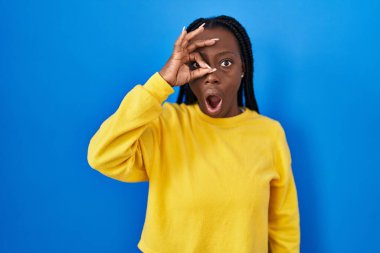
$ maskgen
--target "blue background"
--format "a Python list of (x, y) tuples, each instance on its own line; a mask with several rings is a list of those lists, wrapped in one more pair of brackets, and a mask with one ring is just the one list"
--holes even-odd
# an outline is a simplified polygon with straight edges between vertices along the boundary
[[(255, 87), (261, 113), (280, 121), (284, 125), (293, 159), (293, 169), (298, 190), (301, 220), (301, 251), (305, 253), (356, 252), (372, 252), (378, 249), (380, 217), (379, 178), (379, 133), (380, 113), (379, 62), (380, 52), (379, 20), (380, 6), (379, 1), (343, 1), (331, 0), (309, 1), (168, 1), (164, 3), (152, 1), (62, 1), (0, 1), (0, 108), (1, 112), (0, 185), (0, 252), (139, 252), (137, 245), (145, 217), (148, 183), (124, 183), (105, 177), (89, 167), (86, 159), (89, 140), (103, 121), (115, 111), (125, 94), (136, 84), (143, 83), (164, 65), (182, 28), (196, 18), (224, 14), (236, 17), (246, 28), (252, 40), (255, 60)], [(177, 89), (168, 101), (174, 102), (178, 93)]]

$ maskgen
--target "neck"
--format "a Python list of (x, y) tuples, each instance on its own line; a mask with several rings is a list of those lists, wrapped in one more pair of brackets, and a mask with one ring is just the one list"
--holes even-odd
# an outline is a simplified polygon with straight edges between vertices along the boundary
[(231, 117), (236, 116), (242, 113), (243, 113), (244, 109), (243, 111), (239, 106), (236, 106), (235, 108), (228, 113), (227, 114), (225, 117)]

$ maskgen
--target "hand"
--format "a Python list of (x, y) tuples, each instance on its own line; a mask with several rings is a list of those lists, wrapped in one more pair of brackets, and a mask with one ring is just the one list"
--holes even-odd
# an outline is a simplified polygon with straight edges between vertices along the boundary
[[(185, 84), (194, 79), (199, 78), (207, 74), (215, 71), (217, 69), (212, 69), (202, 58), (198, 52), (194, 52), (194, 50), (200, 47), (210, 46), (215, 44), (218, 38), (211, 39), (205, 40), (199, 40), (189, 43), (192, 38), (204, 31), (204, 23), (195, 30), (189, 33), (188, 34), (184, 28), (174, 45), (174, 49), (170, 57), (164, 66), (158, 73), (172, 86), (180, 86)], [(201, 67), (194, 69), (190, 69), (189, 63), (194, 61)]]

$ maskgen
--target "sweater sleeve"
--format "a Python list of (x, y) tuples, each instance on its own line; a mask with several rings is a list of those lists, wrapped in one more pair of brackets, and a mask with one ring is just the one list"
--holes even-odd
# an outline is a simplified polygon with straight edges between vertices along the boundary
[(286, 138), (284, 130), (279, 122), (277, 122), (277, 137), (275, 141), (274, 154), (274, 164), (278, 173), (279, 177), (271, 181), (270, 190), (269, 215), (269, 253), (300, 253), (300, 225), (297, 192), (291, 165), (291, 155)]
[(163, 109), (162, 104), (174, 90), (161, 76), (157, 71), (148, 80), (144, 85), (138, 84), (126, 94), (118, 108), (111, 116), (104, 121), (89, 142), (87, 157), (89, 165), (94, 169), (111, 178), (125, 182), (140, 182), (149, 180), (149, 170), (152, 163), (153, 154), (159, 150), (160, 134), (158, 119)]

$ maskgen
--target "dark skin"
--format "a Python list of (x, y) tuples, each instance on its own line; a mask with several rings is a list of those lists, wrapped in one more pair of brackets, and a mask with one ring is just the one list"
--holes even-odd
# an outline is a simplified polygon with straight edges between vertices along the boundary
[[(202, 57), (212, 68), (216, 68), (217, 70), (189, 82), (190, 87), (195, 96), (197, 97), (199, 106), (204, 113), (212, 117), (230, 117), (235, 116), (241, 113), (239, 106), (238, 108), (237, 94), (239, 89), (244, 68), (240, 55), (239, 46), (235, 36), (229, 31), (223, 28), (219, 27), (218, 28), (208, 29), (194, 37), (194, 40), (204, 40), (217, 37), (221, 39), (214, 45), (209, 47), (196, 49), (196, 51), (200, 53)], [(217, 113), (212, 113), (207, 109), (206, 102), (206, 97), (210, 94), (217, 94), (222, 100), (221, 108)], [(198, 63), (192, 63), (192, 66), (198, 67)]]
[[(206, 29), (201, 25), (199, 28), (189, 33), (184, 30), (176, 41), (172, 55), (159, 73), (171, 86), (178, 86), (189, 83), (191, 89), (197, 98), (200, 109), (206, 114), (211, 117), (222, 118), (235, 116), (241, 113), (237, 100), (237, 95), (244, 72), (244, 66), (241, 59), (239, 47), (237, 40), (231, 32), (221, 27)], [(216, 95), (221, 100), (219, 108), (211, 111), (210, 104), (206, 102), (207, 95)]]

